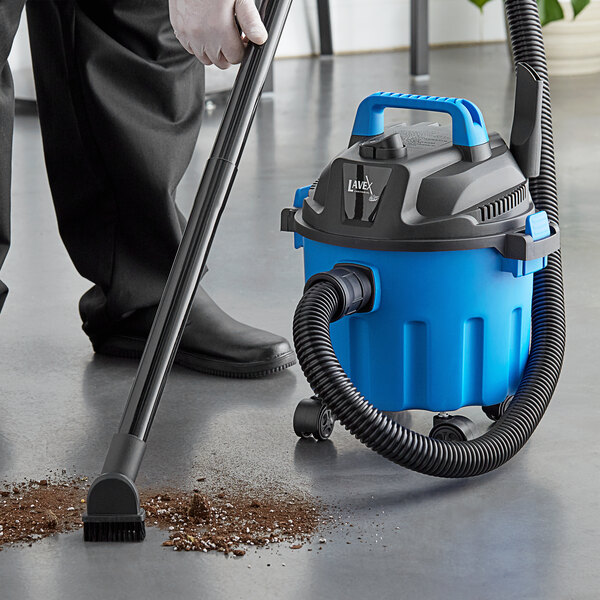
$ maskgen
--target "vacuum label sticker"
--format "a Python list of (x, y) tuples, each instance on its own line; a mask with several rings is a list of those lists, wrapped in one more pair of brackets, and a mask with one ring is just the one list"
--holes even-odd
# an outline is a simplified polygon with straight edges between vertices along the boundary
[(351, 163), (343, 164), (344, 185), (344, 203), (346, 219), (354, 222), (358, 221), (369, 223), (373, 223), (377, 215), (381, 198), (389, 180), (391, 172), (391, 168)]

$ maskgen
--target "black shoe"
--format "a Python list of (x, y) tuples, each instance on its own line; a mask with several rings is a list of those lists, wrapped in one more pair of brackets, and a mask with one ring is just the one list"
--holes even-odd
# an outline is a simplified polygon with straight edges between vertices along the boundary
[[(247, 378), (257, 378), (273, 374), (295, 364), (295, 355), (287, 340), (277, 335), (240, 323), (221, 310), (203, 289), (199, 287), (174, 363), (197, 371), (226, 377)], [(120, 321), (99, 327), (90, 322), (82, 310), (83, 328), (90, 338), (95, 352), (107, 355), (131, 358), (140, 358), (156, 311), (156, 306), (136, 311)]]

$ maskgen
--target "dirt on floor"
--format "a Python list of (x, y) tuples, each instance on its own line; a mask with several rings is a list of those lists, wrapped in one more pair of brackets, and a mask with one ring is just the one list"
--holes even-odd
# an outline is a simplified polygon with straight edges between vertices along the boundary
[(14, 483), (5, 483), (0, 486), (0, 551), (7, 546), (15, 544), (30, 544), (53, 534), (71, 531), (81, 527), (81, 516), (84, 511), (88, 488), (87, 477), (71, 477), (53, 475), (45, 479)]
[(215, 551), (243, 556), (248, 548), (287, 543), (294, 549), (300, 548), (315, 535), (319, 527), (329, 522), (329, 517), (324, 517), (322, 509), (313, 498), (280, 490), (260, 490), (221, 491), (210, 496), (199, 491), (186, 494), (172, 492), (152, 495), (144, 500), (143, 505), (147, 514), (147, 523), (169, 531), (169, 539), (162, 544), (176, 550), (210, 552)]
[[(238, 486), (228, 484), (227, 488), (195, 489), (191, 491), (167, 490), (141, 492), (141, 503), (146, 512), (146, 527), (155, 526), (168, 531), (169, 537), (162, 545), (176, 550), (209, 552), (216, 551), (242, 557), (250, 547), (259, 547), (286, 543), (293, 549), (298, 549), (315, 536), (318, 530), (331, 523), (332, 516), (324, 516), (324, 509), (317, 500), (306, 494), (277, 488)], [(0, 484), (0, 549), (16, 545), (29, 545), (51, 535), (72, 531), (82, 527), (81, 517), (85, 509), (89, 484), (88, 477), (70, 476), (64, 473), (51, 475), (46, 479)]]

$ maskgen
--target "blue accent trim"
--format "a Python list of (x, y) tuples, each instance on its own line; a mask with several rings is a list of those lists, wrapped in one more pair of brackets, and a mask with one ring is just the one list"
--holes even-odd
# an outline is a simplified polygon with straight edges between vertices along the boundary
[(297, 189), (294, 196), (293, 206), (296, 208), (302, 208), (304, 199), (308, 196), (308, 193), (312, 185), (308, 185)]
[[(301, 209), (303, 205), (304, 200), (308, 195), (311, 185), (309, 185), (297, 189), (294, 196), (293, 206), (296, 208)], [(297, 249), (304, 247), (304, 237), (294, 231), (294, 248)]]
[(551, 234), (548, 217), (546, 211), (539, 211), (527, 217), (525, 231), (526, 234), (531, 236), (535, 241), (549, 237)]
[[(539, 271), (546, 267), (548, 262), (548, 256), (527, 261), (511, 259), (503, 259), (503, 263), (502, 270), (513, 274), (514, 277), (522, 277)], [(539, 211), (527, 217), (525, 229), (525, 234), (531, 236), (534, 241), (540, 240), (550, 236), (551, 234), (548, 217), (546, 211)]]
[(467, 100), (463, 99), (382, 92), (378, 92), (364, 99), (359, 106), (357, 111), (352, 134), (358, 136), (374, 136), (384, 132), (384, 118), (383, 113), (386, 108), (403, 108), (413, 110), (423, 110), (448, 113), (452, 118), (452, 130), (453, 144), (461, 146), (476, 146), (486, 143), (489, 139), (482, 113), (476, 105)]

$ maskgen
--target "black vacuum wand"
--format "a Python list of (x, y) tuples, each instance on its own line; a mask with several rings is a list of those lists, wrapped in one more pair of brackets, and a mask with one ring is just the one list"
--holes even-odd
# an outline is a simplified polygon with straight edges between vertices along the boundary
[(142, 541), (145, 536), (145, 517), (134, 482), (140, 467), (149, 433), (180, 341), (220, 218), (227, 202), (267, 75), (282, 33), (292, 0), (263, 0), (260, 12), (270, 37), (263, 46), (249, 44), (231, 93), (211, 155), (206, 165), (190, 217), (165, 287), (125, 409), (118, 432), (113, 436), (101, 474), (93, 483), (88, 493), (87, 510), (83, 517), (85, 541)]

